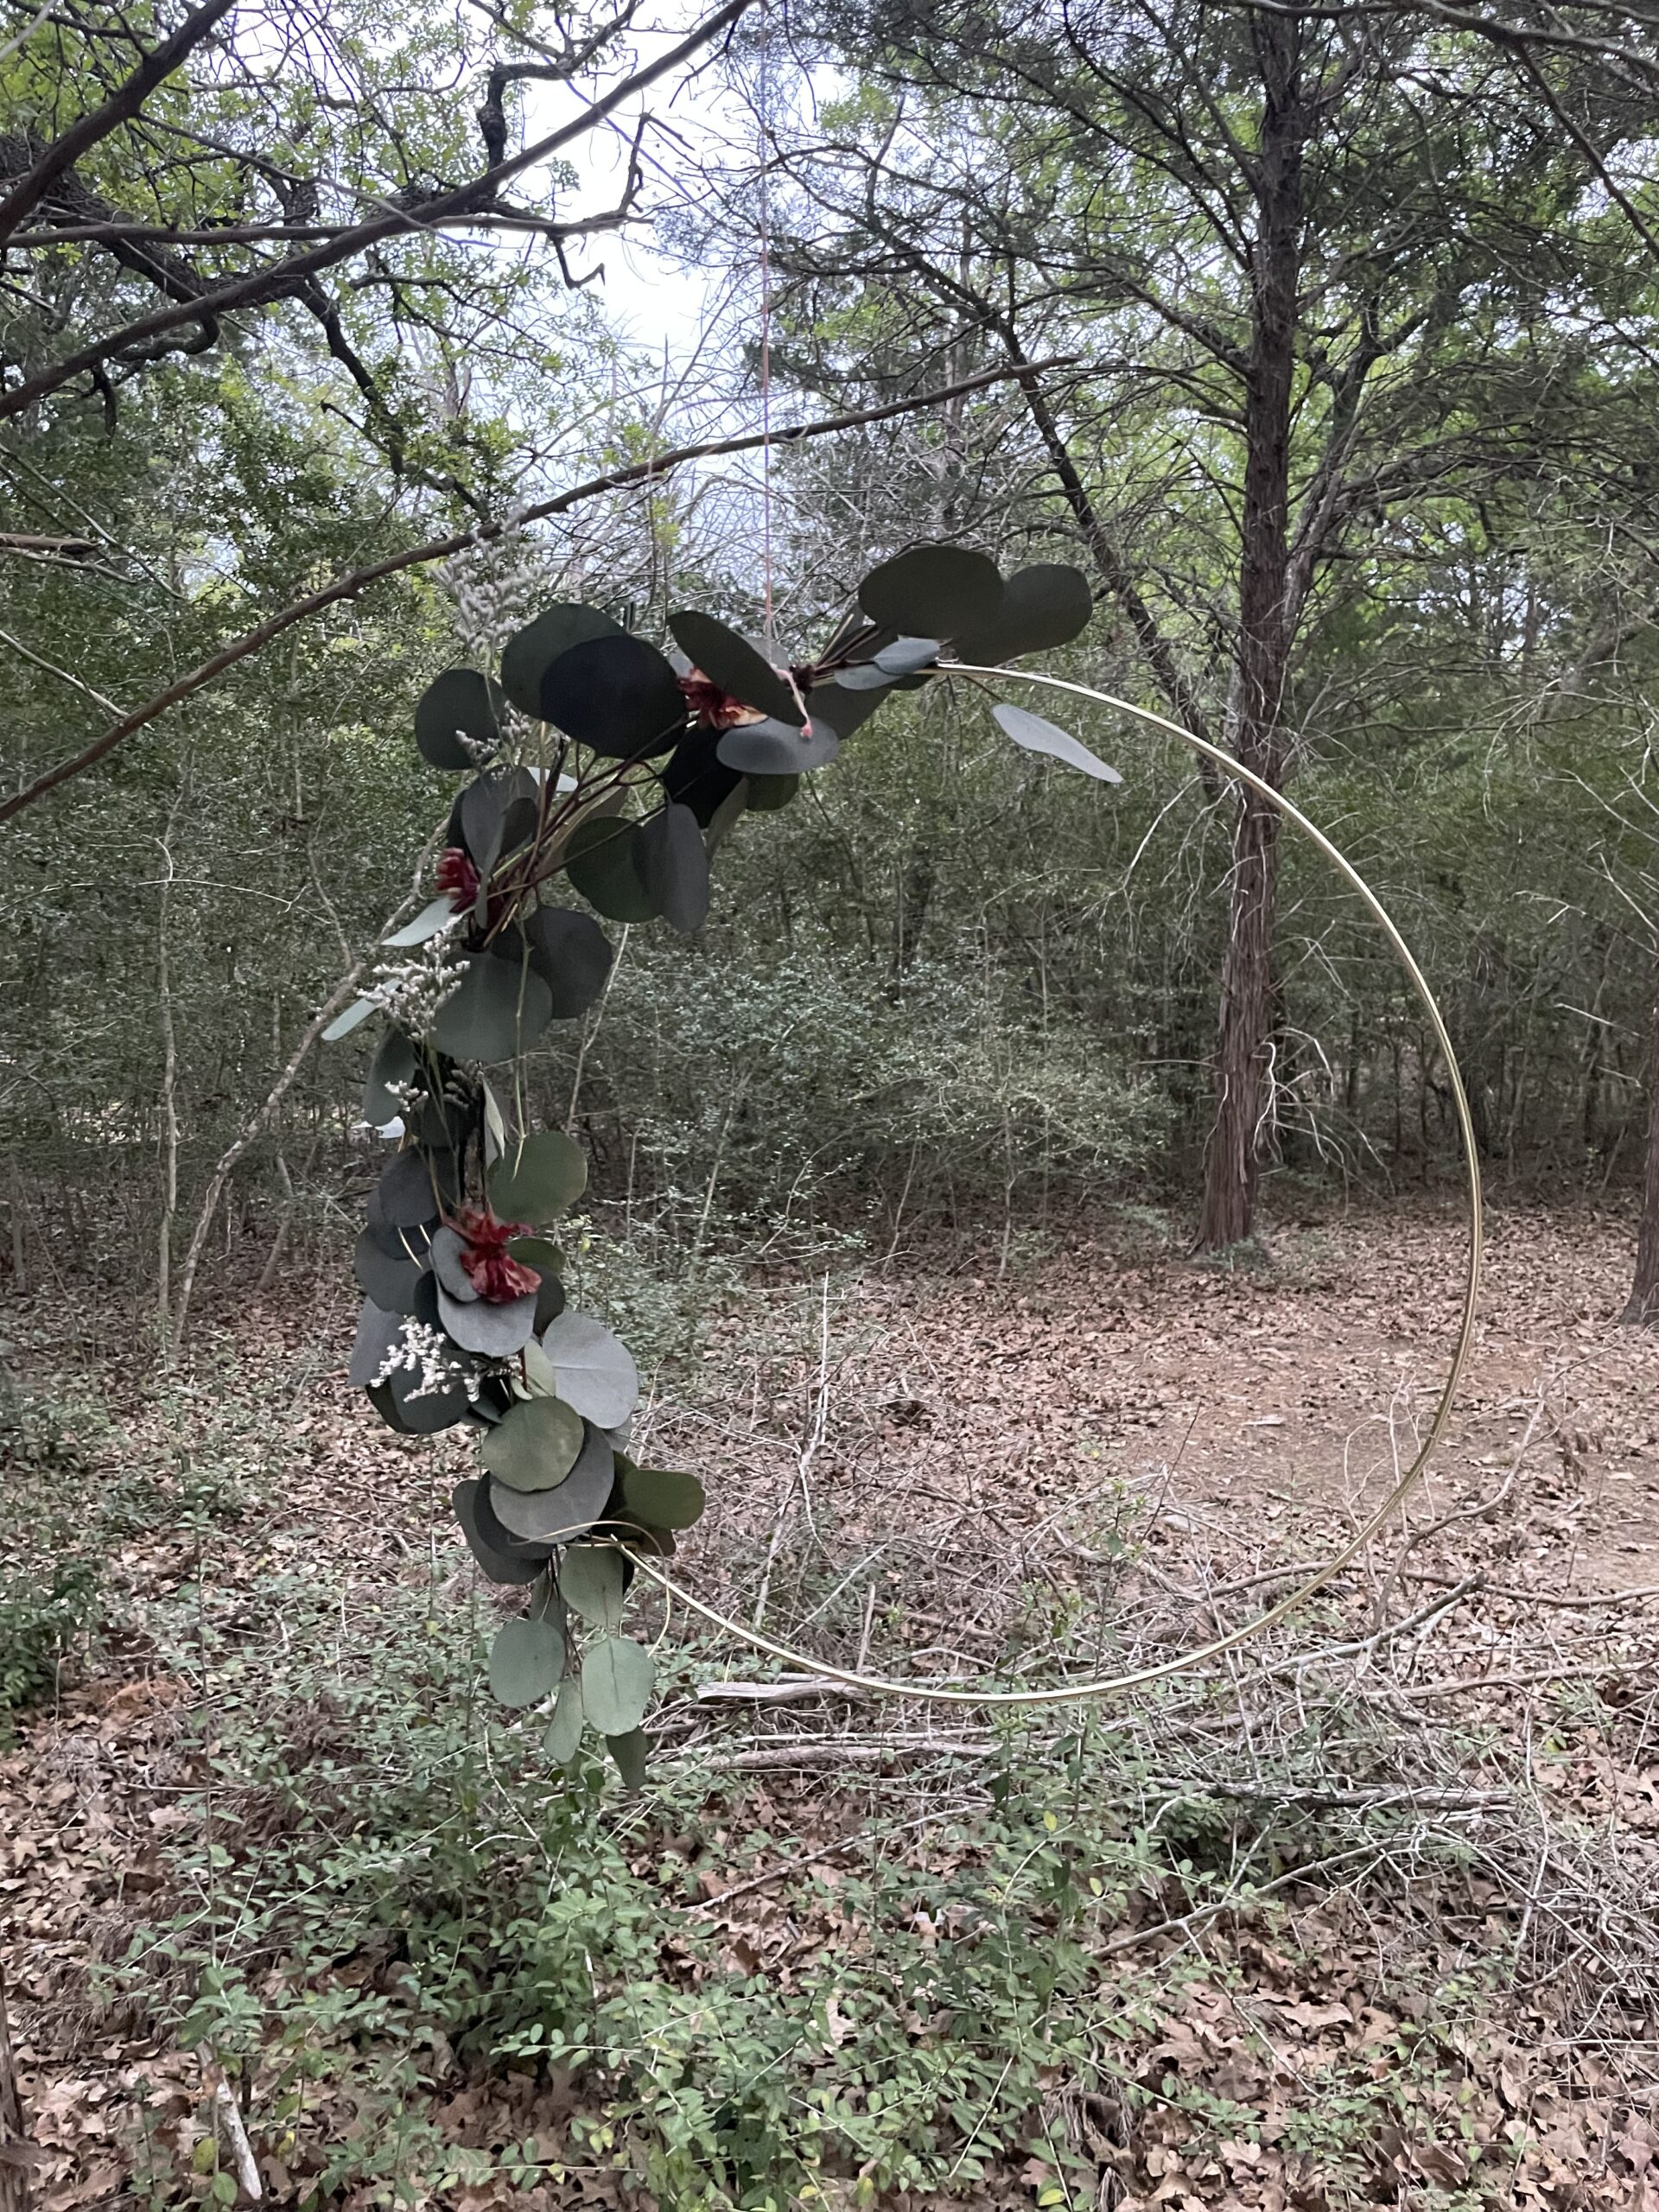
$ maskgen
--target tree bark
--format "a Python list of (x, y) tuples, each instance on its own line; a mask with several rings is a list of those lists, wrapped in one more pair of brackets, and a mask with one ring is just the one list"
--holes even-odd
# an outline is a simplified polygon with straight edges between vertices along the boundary
[(1630, 1299), (1621, 1317), (1626, 1324), (1659, 1327), (1659, 967), (1655, 968), (1648, 1105), (1648, 1133), (1643, 1189), (1634, 1280)]
[[(1252, 334), (1247, 372), (1238, 634), (1230, 702), (1230, 740), (1236, 757), (1276, 790), (1284, 773), (1283, 702), (1294, 625), (1290, 598), (1289, 512), (1291, 420), (1300, 251), (1302, 158), (1306, 122), (1298, 64), (1300, 29), (1287, 18), (1257, 18), (1256, 37), (1265, 96), (1255, 181), (1259, 219), (1251, 251)], [(1257, 1185), (1257, 1147), (1268, 1070), (1279, 817), (1268, 800), (1248, 788), (1240, 796), (1234, 842), (1229, 935), (1224, 965), (1214, 1077), (1215, 1103), (1196, 1251), (1211, 1254), (1245, 1242), (1253, 1232)]]

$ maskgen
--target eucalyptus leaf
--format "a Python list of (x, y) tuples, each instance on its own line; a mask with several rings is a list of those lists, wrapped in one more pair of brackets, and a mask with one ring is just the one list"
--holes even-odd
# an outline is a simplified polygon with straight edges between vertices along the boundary
[(671, 632), (697, 670), (723, 693), (752, 709), (798, 727), (804, 717), (791, 685), (756, 646), (724, 624), (701, 611), (686, 609), (669, 613), (667, 623)]
[(939, 640), (901, 636), (892, 644), (880, 649), (874, 657), (874, 665), (894, 678), (910, 676), (938, 663), (940, 649)]
[(417, 1063), (413, 1042), (403, 1033), (393, 1028), (385, 1036), (378, 1048), (365, 1081), (362, 1096), (364, 1117), (372, 1127), (381, 1128), (403, 1113), (403, 1101), (393, 1096), (388, 1086), (395, 1084), (402, 1090), (415, 1082)]
[(643, 1729), (637, 1728), (621, 1735), (607, 1734), (605, 1738), (607, 1748), (626, 1789), (636, 1792), (643, 1788), (645, 1778), (651, 1738)]
[(545, 982), (528, 966), (493, 954), (481, 954), (469, 961), (458, 988), (439, 1006), (432, 1033), (436, 1048), (458, 1060), (493, 1063), (517, 1057), (533, 1045), (550, 1019), (551, 998)]
[(633, 836), (636, 825), (630, 818), (588, 818), (577, 824), (565, 846), (564, 864), (572, 887), (604, 917), (622, 923), (638, 923), (653, 918), (661, 912), (642, 880), (636, 863)]
[(356, 1388), (367, 1388), (378, 1380), (403, 1335), (404, 1317), (401, 1313), (385, 1311), (366, 1300), (359, 1313), (355, 1338), (348, 1369), (348, 1380)]
[(1006, 702), (996, 702), (992, 709), (993, 717), (1007, 735), (1027, 750), (1049, 755), (1094, 778), (1112, 785), (1121, 785), (1123, 778), (1069, 734), (1039, 715)]
[(884, 563), (865, 577), (857, 592), (859, 605), (872, 621), (910, 637), (953, 639), (984, 628), (999, 614), (1004, 598), (1004, 584), (995, 563), (985, 554), (958, 546), (931, 544), (912, 548)]
[(469, 1550), (488, 1580), (504, 1586), (525, 1586), (534, 1581), (541, 1571), (541, 1562), (523, 1558), (489, 1545), (480, 1530), (477, 1505), (482, 1484), (471, 1477), (456, 1484), (452, 1493), (452, 1504)]
[(544, 716), (565, 734), (603, 756), (624, 760), (642, 758), (669, 750), (684, 730), (689, 709), (673, 669), (661, 653), (643, 640), (620, 634), (583, 641), (559, 657), (547, 671), (540, 687)]
[(652, 1527), (669, 1530), (683, 1529), (693, 1525), (704, 1511), (706, 1498), (702, 1484), (690, 1474), (660, 1469), (641, 1469), (626, 1461), (621, 1470), (622, 1495), (627, 1508)]
[(540, 1702), (557, 1688), (564, 1671), (565, 1643), (557, 1624), (550, 1619), (520, 1619), (506, 1621), (498, 1631), (490, 1653), (489, 1678), (491, 1692), (499, 1703), (511, 1708), (523, 1708)]
[(647, 1651), (631, 1640), (610, 1636), (588, 1647), (582, 1657), (582, 1707), (587, 1721), (607, 1737), (628, 1735), (639, 1726), (652, 1697), (655, 1682), (654, 1666)]
[(384, 1169), (373, 1193), (373, 1211), (382, 1223), (394, 1228), (412, 1226), (429, 1220), (440, 1207), (455, 1196), (460, 1172), (454, 1154), (447, 1152), (429, 1154), (412, 1147), (399, 1152)]
[(537, 1568), (550, 1558), (553, 1547), (550, 1542), (519, 1536), (502, 1522), (495, 1509), (497, 1500), (508, 1500), (519, 1504), (526, 1501), (520, 1494), (505, 1489), (486, 1474), (481, 1482), (473, 1507), (481, 1541), (491, 1549)]
[(508, 698), (524, 713), (540, 720), (551, 719), (543, 702), (542, 689), (546, 672), (561, 656), (575, 645), (594, 639), (626, 635), (616, 622), (594, 607), (566, 602), (552, 605), (509, 639), (502, 652), (501, 683)]
[(957, 638), (958, 657), (983, 664), (995, 664), (1039, 651), (1052, 651), (1074, 639), (1086, 626), (1095, 610), (1088, 577), (1073, 565), (1033, 564), (1005, 579), (1003, 604), (996, 619), (984, 631)]
[(354, 1031), (377, 1010), (377, 1001), (368, 998), (359, 998), (331, 1021), (321, 1033), (321, 1040), (327, 1042), (337, 1041)]
[(353, 1275), (370, 1302), (385, 1311), (404, 1314), (409, 1313), (424, 1268), (423, 1262), (412, 1256), (397, 1257), (387, 1252), (372, 1232), (365, 1229), (359, 1236), (353, 1252)]
[(723, 733), (698, 724), (686, 734), (658, 772), (665, 796), (671, 800), (689, 806), (702, 827), (709, 828), (745, 781), (741, 772), (725, 765), (719, 758), (718, 749)]
[(526, 1136), (519, 1145), (506, 1151), (489, 1176), (489, 1199), (499, 1220), (537, 1225), (548, 1224), (581, 1197), (588, 1184), (587, 1160), (580, 1147), (561, 1131), (549, 1131)]
[(591, 917), (574, 909), (543, 907), (528, 918), (524, 925), (530, 963), (549, 988), (553, 1020), (570, 1019), (585, 1013), (601, 995), (610, 972), (614, 953), (607, 938)]
[(717, 747), (718, 759), (730, 769), (749, 775), (787, 775), (813, 771), (831, 763), (839, 753), (841, 739), (834, 724), (815, 708), (808, 728), (798, 730), (775, 720), (734, 727), (722, 734)]
[(552, 1490), (567, 1479), (582, 1449), (586, 1437), (582, 1418), (573, 1408), (556, 1398), (527, 1399), (516, 1403), (481, 1444), (480, 1462), (498, 1483), (522, 1494)]
[(584, 1720), (579, 1678), (571, 1675), (562, 1683), (550, 1722), (543, 1738), (543, 1751), (555, 1764), (568, 1765), (578, 1754)]
[(547, 1328), (540, 1340), (555, 1371), (560, 1396), (586, 1419), (604, 1429), (614, 1428), (632, 1412), (639, 1399), (638, 1367), (626, 1345), (599, 1320), (568, 1307)]
[(694, 935), (707, 918), (710, 892), (709, 856), (696, 816), (685, 806), (672, 803), (637, 827), (634, 842), (635, 867), (657, 909), (682, 935)]
[(626, 1607), (626, 1581), (623, 1556), (617, 1549), (601, 1545), (572, 1544), (566, 1548), (559, 1570), (559, 1591), (570, 1609), (588, 1624), (612, 1632), (620, 1626)]
[(432, 901), (411, 921), (386, 938), (384, 942), (388, 948), (404, 948), (422, 944), (454, 922), (458, 917), (451, 897), (446, 893)]
[[(584, 1428), (582, 1447), (565, 1479), (550, 1488), (520, 1491), (492, 1478), (488, 1501), (509, 1541), (558, 1543), (583, 1536), (605, 1516), (614, 1482), (614, 1455), (601, 1433), (588, 1424)], [(555, 1402), (539, 1399), (525, 1401), (500, 1424), (503, 1428), (524, 1406), (541, 1407)]]
[(470, 740), (474, 745), (494, 747), (500, 741), (500, 714), (504, 702), (499, 687), (480, 671), (458, 667), (443, 672), (427, 687), (415, 709), (415, 736), (419, 751), (431, 765), (447, 771), (464, 771), (476, 766), (476, 756), (462, 740)]
[(797, 796), (800, 785), (799, 774), (763, 774), (746, 778), (746, 799), (748, 810), (760, 812), (780, 810)]
[(440, 1287), (454, 1301), (463, 1304), (476, 1302), (479, 1295), (461, 1261), (467, 1244), (456, 1230), (445, 1224), (433, 1231), (430, 1244), (431, 1266)]
[[(425, 1389), (421, 1370), (403, 1366), (394, 1369), (386, 1381), (403, 1426), (410, 1434), (434, 1434), (467, 1420), (471, 1404), (465, 1381), (466, 1374), (476, 1372), (470, 1362), (462, 1361), (448, 1379), (434, 1389)], [(424, 1277), (423, 1287), (432, 1280)]]

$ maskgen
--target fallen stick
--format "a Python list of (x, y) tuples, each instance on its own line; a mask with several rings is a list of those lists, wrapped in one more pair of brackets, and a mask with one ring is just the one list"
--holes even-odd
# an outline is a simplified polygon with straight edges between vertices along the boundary
[(854, 1703), (867, 1702), (867, 1694), (824, 1678), (796, 1674), (784, 1675), (772, 1681), (726, 1681), (700, 1684), (695, 1694), (698, 1704), (745, 1704), (774, 1706), (801, 1701), (816, 1696), (836, 1696)]

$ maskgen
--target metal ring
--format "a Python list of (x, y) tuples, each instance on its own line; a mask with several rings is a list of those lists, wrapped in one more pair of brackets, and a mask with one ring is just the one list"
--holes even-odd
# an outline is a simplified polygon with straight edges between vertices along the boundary
[(1124, 1674), (1043, 1688), (997, 1691), (874, 1676), (803, 1654), (718, 1611), (686, 1590), (636, 1551), (635, 1564), (668, 1594), (712, 1625), (760, 1652), (810, 1675), (848, 1688), (935, 1703), (978, 1707), (1030, 1707), (1078, 1703), (1102, 1699), (1184, 1673), (1224, 1655), (1286, 1619), (1341, 1572), (1392, 1517), (1420, 1481), (1447, 1427), (1475, 1331), (1483, 1249), (1483, 1199), (1474, 1131), (1465, 1089), (1446, 1022), (1433, 991), (1400, 931), (1376, 893), (1334, 842), (1269, 782), (1207, 740), (1156, 713), (1079, 683), (1034, 672), (952, 664), (939, 673), (1036, 683), (1116, 709), (1174, 736), (1266, 800), (1310, 841), (1357, 893), (1383, 931), (1421, 1005), (1446, 1062), (1465, 1160), (1469, 1212), (1469, 1247), (1461, 1317), (1452, 1357), (1427, 1436), (1411, 1463), (1372, 1515), (1339, 1552), (1290, 1593), (1245, 1624), (1182, 1656)]

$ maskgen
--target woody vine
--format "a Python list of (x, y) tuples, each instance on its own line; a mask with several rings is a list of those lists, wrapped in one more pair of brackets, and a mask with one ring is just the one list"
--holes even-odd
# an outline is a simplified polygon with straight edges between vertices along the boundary
[[(493, 1694), (509, 1708), (551, 1705), (545, 1747), (555, 1761), (574, 1758), (585, 1727), (600, 1733), (631, 1785), (643, 1776), (655, 1670), (648, 1650), (621, 1631), (638, 1557), (665, 1557), (705, 1504), (695, 1476), (639, 1462), (627, 1449), (639, 1384), (633, 1357), (604, 1323), (568, 1304), (556, 1224), (587, 1187), (586, 1157), (564, 1132), (527, 1126), (522, 1064), (554, 1022), (581, 1018), (603, 992), (614, 954), (602, 924), (661, 921), (690, 937), (708, 914), (712, 861), (744, 818), (789, 804), (804, 775), (824, 770), (894, 690), (918, 689), (961, 661), (1000, 664), (1074, 639), (1092, 612), (1087, 581), (1075, 567), (1042, 563), (1004, 576), (988, 556), (963, 547), (925, 544), (875, 567), (820, 656), (783, 666), (710, 614), (687, 608), (668, 617), (672, 657), (585, 604), (551, 605), (506, 642), (498, 677), (458, 666), (438, 675), (416, 703), (414, 738), (429, 764), (467, 778), (451, 808), (429, 905), (388, 939), (377, 983), (324, 1033), (341, 1038), (378, 1017), (384, 1025), (364, 1086), (364, 1116), (395, 1147), (371, 1195), (353, 1268), (365, 1297), (349, 1371), (383, 1421), (403, 1433), (429, 1434), (462, 1424), (478, 1432), (479, 1473), (456, 1485), (453, 1506), (469, 1548), (489, 1580), (527, 1590), (525, 1610), (498, 1629), (488, 1664)], [(1013, 741), (1111, 782), (1116, 773), (1052, 722), (999, 701), (990, 711)]]

